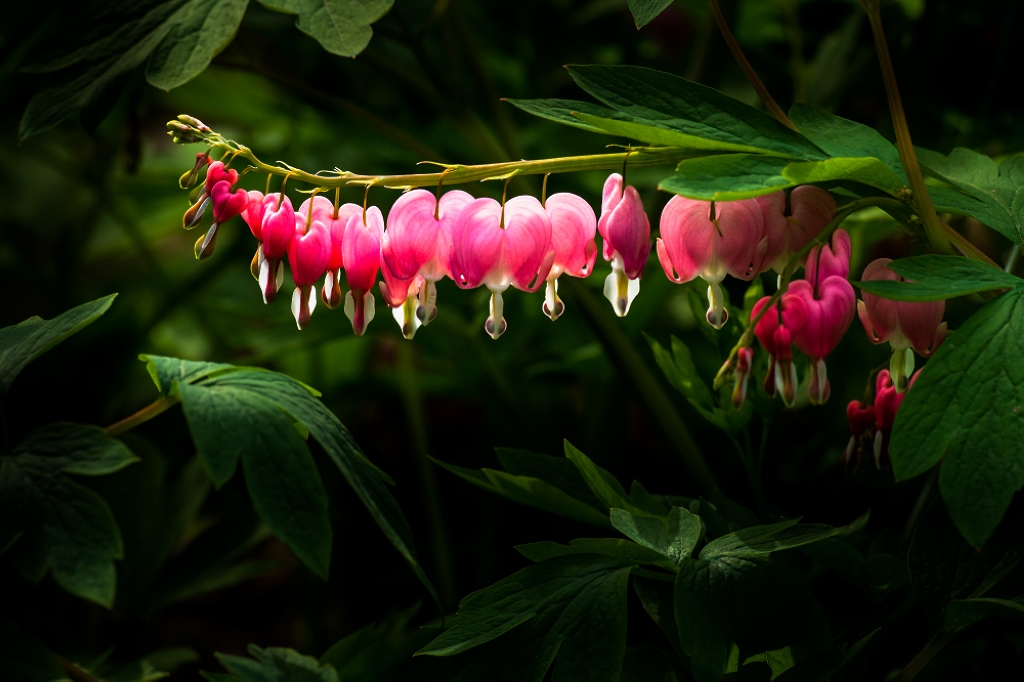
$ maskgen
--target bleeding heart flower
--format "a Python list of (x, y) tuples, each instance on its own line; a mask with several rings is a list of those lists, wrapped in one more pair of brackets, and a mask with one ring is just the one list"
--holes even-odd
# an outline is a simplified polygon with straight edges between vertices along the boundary
[(293, 294), (291, 308), (299, 330), (307, 328), (316, 305), (316, 293), (312, 285), (326, 272), (331, 252), (331, 237), (329, 229), (320, 219), (314, 219), (308, 224), (299, 216), (299, 223), (296, 227), (295, 235), (288, 247), (288, 261), (296, 288)]
[[(930, 356), (941, 344), (945, 338), (947, 326), (942, 320), (944, 313), (944, 301), (928, 302), (907, 302), (885, 299), (862, 291), (863, 300), (858, 302), (857, 311), (871, 343), (879, 344), (888, 341), (893, 351), (890, 363), (890, 371), (897, 392), (902, 392), (907, 388), (909, 376), (913, 373), (915, 362), (910, 348), (925, 357)], [(862, 275), (862, 281), (884, 280), (895, 281), (906, 281), (889, 268), (890, 258), (880, 258), (869, 264)]]
[(847, 406), (847, 414), (850, 426), (851, 437), (841, 459), (844, 470), (848, 470), (851, 463), (860, 461), (863, 452), (867, 449), (867, 444), (873, 443), (875, 430), (876, 415), (874, 405), (865, 405), (856, 400), (850, 402)]
[[(433, 193), (420, 189), (403, 194), (394, 204), (388, 216), (381, 251), (381, 269), (385, 282), (380, 286), (406, 338), (411, 338), (421, 324), (428, 324), (436, 315), (436, 282), (450, 273), (452, 227), (461, 210), (474, 199), (468, 193), (457, 190), (446, 192), (438, 202)], [(410, 297), (416, 297), (411, 301), (405, 300)], [(403, 291), (406, 296), (398, 298)]]
[[(888, 370), (881, 370), (878, 375), (876, 381), (876, 391), (874, 408), (876, 417), (875, 424), (876, 429), (873, 442), (873, 451), (876, 467), (880, 469), (888, 468), (890, 463), (889, 452), (889, 444), (893, 427), (898, 409), (906, 395), (905, 391), (898, 391)], [(909, 380), (907, 390), (911, 388), (922, 370), (918, 370)]]
[(802, 185), (792, 190), (788, 195), (781, 191), (755, 198), (763, 213), (768, 245), (759, 271), (774, 269), (781, 274), (784, 267), (791, 257), (818, 236), (831, 220), (837, 208), (836, 202), (828, 192), (812, 185)]
[(544, 313), (554, 322), (564, 311), (564, 304), (558, 296), (558, 278), (563, 274), (584, 279), (591, 274), (596, 259), (597, 251), (595, 236), (597, 228), (597, 219), (594, 211), (584, 199), (571, 193), (555, 193), (545, 200), (544, 207), (550, 220), (552, 233), (552, 247), (555, 253), (553, 264), (546, 280), (545, 302), (542, 307)]
[(297, 211), (297, 221), (307, 222), (320, 221), (328, 230), (330, 241), (329, 258), (327, 268), (327, 273), (321, 293), (321, 297), (327, 307), (332, 309), (341, 304), (340, 271), (343, 266), (343, 254), (342, 249), (345, 227), (350, 216), (362, 213), (362, 206), (352, 203), (347, 203), (339, 206), (336, 215), (333, 203), (325, 197), (317, 195), (304, 201)]
[(603, 239), (602, 253), (605, 260), (612, 262), (613, 272), (605, 279), (604, 292), (618, 316), (623, 317), (627, 314), (632, 301), (639, 292), (639, 283), (650, 249), (650, 225), (639, 195), (633, 186), (623, 187), (623, 177), (616, 173), (608, 177), (603, 188), (601, 217), (598, 222), (598, 229)]
[(272, 303), (283, 282), (284, 275), (282, 261), (287, 255), (288, 247), (295, 235), (296, 229), (296, 215), (289, 198), (277, 194), (264, 197), (265, 207), (261, 226), (262, 246), (262, 257), (259, 268), (259, 280), (265, 304)]
[(661, 236), (657, 242), (658, 257), (669, 279), (677, 283), (688, 282), (699, 276), (709, 284), (707, 320), (715, 329), (721, 329), (728, 319), (720, 283), (727, 274), (748, 281), (758, 274), (758, 266), (768, 246), (764, 233), (764, 218), (756, 202), (752, 200), (721, 202), (700, 201), (675, 196), (666, 204), (661, 217)]
[(749, 347), (741, 347), (737, 353), (737, 364), (734, 373), (734, 386), (732, 394), (732, 404), (735, 409), (740, 409), (746, 397), (747, 391), (747, 385), (753, 362), (753, 349)]
[(374, 317), (375, 303), (372, 292), (379, 267), (381, 255), (381, 242), (384, 231), (384, 218), (379, 208), (372, 206), (367, 209), (349, 217), (345, 229), (342, 247), (343, 258), (347, 281), (351, 290), (345, 294), (344, 311), (351, 321), (355, 335), (361, 336)]
[(824, 358), (833, 351), (852, 322), (856, 307), (856, 297), (852, 287), (845, 277), (849, 270), (850, 237), (844, 230), (838, 230), (833, 234), (831, 246), (816, 247), (808, 253), (807, 270), (808, 279), (793, 281), (782, 298), (785, 303), (801, 298), (807, 310), (807, 321), (801, 330), (793, 336), (793, 343), (811, 359), (811, 377), (808, 390), (811, 404), (824, 404), (831, 393)]
[[(760, 318), (755, 326), (755, 334), (770, 355), (768, 369), (763, 386), (768, 396), (774, 396), (778, 392), (787, 406), (792, 406), (795, 401), (795, 390), (798, 383), (791, 347), (793, 337), (802, 330), (807, 321), (808, 311), (803, 301), (800, 297), (788, 298), (784, 296)], [(754, 305), (750, 319), (755, 319), (771, 298), (766, 296)]]
[(503, 205), (490, 198), (480, 198), (466, 205), (459, 214), (453, 226), (451, 259), (450, 265), (453, 278), (460, 287), (469, 289), (485, 284), (491, 292), (490, 315), (485, 324), (485, 331), (496, 340), (507, 328), (503, 315), (502, 292), (510, 286), (529, 292), (536, 291), (545, 281), (551, 269), (555, 255), (551, 245), (551, 225), (547, 214), (536, 197), (520, 196), (508, 201)]

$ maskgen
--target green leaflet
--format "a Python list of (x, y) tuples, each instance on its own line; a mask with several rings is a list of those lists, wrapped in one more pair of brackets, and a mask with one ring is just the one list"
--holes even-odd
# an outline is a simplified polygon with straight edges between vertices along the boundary
[(593, 132), (609, 132), (593, 124), (588, 123), (573, 114), (581, 113), (596, 117), (608, 118), (615, 115), (614, 111), (603, 106), (587, 102), (558, 99), (537, 99), (533, 100), (505, 99), (509, 103), (526, 112), (545, 119), (579, 128)]
[(619, 678), (625, 652), (626, 618), (626, 590), (631, 563), (619, 559), (589, 554), (556, 557), (527, 567), (497, 583), (463, 599), (454, 625), (419, 651), (417, 655), (449, 656), (482, 647), (458, 679), (519, 680), (541, 680), (553, 662), (552, 681), (559, 682), (570, 680), (587, 680), (591, 682), (616, 682)]
[(1019, 444), (1024, 441), (1024, 417), (1021, 413), (1024, 393), (1024, 288), (1014, 288), (982, 307), (938, 349), (907, 394), (897, 414), (890, 447), (894, 472), (898, 479), (908, 479), (927, 471), (944, 457), (938, 484), (955, 525), (973, 547), (980, 547), (996, 528), (1015, 492), (1024, 484), (1024, 457)]
[(1024, 281), (988, 264), (964, 257), (930, 254), (895, 260), (889, 263), (889, 268), (912, 282), (882, 281), (862, 281), (853, 283), (861, 289), (884, 298), (906, 301), (936, 301), (979, 292), (1003, 289), (1024, 285)]
[(372, 37), (373, 32), (370, 26), (386, 14), (393, 4), (393, 0), (259, 0), (261, 4), (270, 9), (297, 15), (296, 25), (300, 30), (314, 38), (329, 52), (341, 56), (354, 57), (364, 50)]
[(640, 545), (667, 557), (675, 568), (691, 555), (702, 534), (702, 525), (699, 517), (680, 507), (672, 507), (666, 518), (635, 514), (619, 509), (611, 509), (612, 525)]
[(10, 456), (0, 457), (0, 519), (14, 531), (23, 532), (12, 548), (12, 557), (26, 579), (37, 582), (50, 570), (59, 585), (69, 592), (109, 608), (113, 603), (116, 587), (114, 560), (122, 558), (123, 548), (120, 534), (109, 507), (100, 495), (70, 479), (67, 474), (102, 475), (112, 473), (135, 461), (135, 456), (119, 441), (109, 438), (97, 427), (58, 422), (33, 432), (16, 445)]
[(666, 9), (672, 4), (672, 0), (628, 0), (629, 8), (634, 18), (635, 26), (639, 29), (651, 22)]
[(872, 128), (834, 115), (797, 102), (789, 111), (790, 118), (804, 136), (832, 157), (874, 157), (880, 160), (896, 174), (906, 185), (906, 175), (897, 148)]
[(224, 675), (203, 673), (208, 680), (229, 679), (239, 679), (245, 682), (339, 682), (338, 672), (331, 666), (326, 664), (321, 665), (315, 658), (303, 655), (292, 649), (276, 647), (262, 648), (250, 643), (248, 650), (253, 659), (218, 653), (216, 655), (221, 664), (234, 675)]
[(184, 84), (206, 69), (212, 58), (233, 40), (250, 0), (194, 0), (185, 5), (176, 15), (177, 20), (151, 55), (146, 72), (146, 79), (154, 86), (166, 91)]
[(539, 562), (561, 556), (577, 554), (599, 554), (605, 556), (618, 558), (634, 564), (656, 566), (675, 571), (677, 567), (661, 553), (638, 543), (620, 539), (604, 538), (585, 538), (570, 541), (568, 546), (549, 541), (524, 544), (514, 547), (518, 552), (532, 561)]
[(926, 171), (986, 205), (985, 217), (975, 216), (1019, 245), (1024, 245), (1024, 156), (1014, 156), (997, 163), (989, 157), (964, 148), (956, 148), (947, 156), (925, 149), (917, 149), (919, 160)]
[(646, 68), (627, 66), (576, 66), (567, 67), (573, 80), (589, 94), (618, 112), (624, 119), (632, 122), (662, 128), (698, 138), (748, 147), (759, 150), (763, 153), (799, 159), (824, 159), (824, 153), (800, 134), (786, 127), (767, 114), (727, 96), (711, 88), (691, 82), (673, 75)]
[(0, 397), (1, 399), (22, 369), (29, 363), (59, 343), (91, 324), (108, 310), (117, 294), (113, 294), (71, 309), (50, 320), (44, 320), (38, 317), (32, 317), (18, 324), (0, 329)]
[(719, 537), (707, 544), (700, 552), (700, 559), (709, 560), (726, 557), (764, 557), (773, 552), (789, 549), (809, 544), (844, 533), (847, 529), (810, 524), (799, 524), (799, 519), (792, 519), (774, 524), (749, 527)]

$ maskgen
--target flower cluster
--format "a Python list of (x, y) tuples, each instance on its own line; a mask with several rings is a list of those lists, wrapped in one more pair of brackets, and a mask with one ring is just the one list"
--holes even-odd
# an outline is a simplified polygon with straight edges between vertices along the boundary
[[(888, 468), (890, 462), (888, 450), (891, 435), (897, 411), (905, 396), (905, 392), (898, 391), (888, 370), (881, 370), (876, 377), (874, 404), (869, 405), (859, 401), (851, 401), (847, 407), (847, 414), (850, 424), (851, 438), (842, 457), (842, 464), (846, 469), (865, 458), (867, 452), (871, 453), (877, 468)], [(908, 381), (908, 388), (913, 384), (919, 374), (920, 370)]]

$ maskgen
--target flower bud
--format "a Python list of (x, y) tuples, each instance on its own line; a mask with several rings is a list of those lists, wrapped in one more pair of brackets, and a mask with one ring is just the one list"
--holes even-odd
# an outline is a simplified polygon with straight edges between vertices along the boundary
[(198, 178), (199, 170), (209, 163), (209, 152), (196, 154), (196, 160), (192, 169), (188, 171), (179, 178), (179, 186), (183, 189), (188, 189), (194, 186)]

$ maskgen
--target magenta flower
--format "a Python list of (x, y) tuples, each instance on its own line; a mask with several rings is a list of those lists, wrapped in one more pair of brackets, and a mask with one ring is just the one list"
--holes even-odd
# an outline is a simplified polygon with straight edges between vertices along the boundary
[[(291, 308), (299, 330), (307, 328), (316, 305), (316, 293), (312, 285), (326, 272), (331, 252), (331, 237), (329, 229), (321, 220), (315, 219), (308, 223), (299, 215), (294, 237), (289, 244), (287, 252), (289, 265), (296, 288), (293, 294)], [(333, 215), (333, 206), (329, 212)]]
[(731, 398), (734, 409), (740, 409), (746, 397), (748, 381), (753, 362), (753, 349), (750, 347), (743, 347), (738, 350), (736, 366), (734, 373), (734, 386)]
[(563, 274), (584, 279), (591, 274), (596, 259), (597, 251), (595, 236), (597, 228), (597, 219), (594, 211), (584, 199), (571, 193), (556, 193), (545, 200), (544, 207), (551, 223), (552, 247), (555, 252), (553, 264), (546, 280), (545, 302), (542, 307), (544, 313), (554, 322), (564, 311), (564, 304), (558, 296), (558, 278)]
[[(209, 201), (212, 206), (214, 221), (206, 234), (195, 242), (195, 255), (197, 259), (205, 259), (212, 254), (216, 244), (216, 238), (220, 225), (243, 212), (248, 204), (248, 196), (245, 190), (241, 189), (232, 192), (230, 179), (224, 179), (215, 183), (209, 191)], [(237, 173), (232, 170), (233, 177), (237, 177)]]
[[(863, 300), (858, 302), (857, 308), (860, 319), (871, 343), (879, 344), (888, 341), (893, 351), (890, 363), (890, 371), (896, 390), (901, 393), (906, 389), (908, 378), (913, 372), (915, 361), (912, 349), (924, 357), (930, 356), (944, 340), (946, 333), (946, 323), (941, 321), (944, 314), (944, 301), (928, 302), (907, 302), (885, 299), (862, 291)], [(862, 276), (863, 281), (881, 280), (902, 281), (901, 277), (889, 268), (890, 258), (881, 258), (873, 261), (866, 267)]]
[(483, 284), (491, 291), (490, 314), (485, 324), (485, 331), (496, 340), (507, 328), (503, 315), (502, 292), (510, 286), (530, 293), (539, 289), (549, 275), (556, 254), (551, 245), (551, 223), (544, 209), (535, 197), (519, 196), (508, 201), (503, 205), (492, 199), (480, 198), (466, 205), (459, 214), (453, 226), (451, 259), (450, 264), (453, 279), (461, 288), (474, 288)]
[(846, 279), (849, 269), (850, 237), (844, 230), (838, 230), (833, 234), (831, 246), (816, 247), (808, 253), (807, 266), (807, 279), (792, 282), (783, 298), (784, 304), (801, 298), (807, 310), (807, 320), (802, 329), (792, 337), (794, 344), (811, 359), (811, 376), (808, 391), (811, 404), (822, 404), (828, 400), (830, 393), (825, 357), (834, 350), (852, 322), (856, 306), (856, 297), (852, 287)]
[(814, 239), (830, 222), (837, 208), (836, 202), (828, 192), (812, 185), (803, 185), (792, 190), (788, 195), (782, 191), (754, 198), (763, 214), (768, 245), (760, 270), (774, 269), (781, 274), (784, 267), (791, 257)]
[(700, 201), (674, 196), (666, 205), (662, 213), (660, 226), (661, 236), (657, 242), (658, 257), (669, 279), (677, 283), (688, 282), (699, 276), (709, 284), (707, 320), (714, 328), (721, 329), (729, 318), (720, 284), (727, 274), (748, 281), (755, 276), (768, 244), (764, 236), (764, 218), (757, 204), (752, 200), (721, 202)]
[(392, 313), (406, 337), (411, 339), (420, 325), (428, 324), (436, 315), (436, 282), (450, 273), (452, 227), (461, 210), (474, 199), (468, 193), (457, 190), (447, 192), (438, 201), (432, 192), (420, 189), (403, 194), (394, 204), (388, 216), (381, 249), (381, 270), (385, 281), (381, 285), (382, 293), (392, 308)]
[[(802, 299), (798, 297), (788, 299), (784, 295), (780, 301), (762, 316), (755, 326), (755, 334), (769, 353), (768, 369), (763, 386), (769, 397), (779, 393), (787, 406), (792, 406), (795, 401), (795, 392), (798, 381), (791, 348), (793, 337), (802, 330), (807, 320), (807, 309)], [(750, 318), (754, 320), (771, 298), (766, 296), (754, 305)]]
[(288, 247), (296, 232), (296, 215), (289, 198), (275, 193), (264, 198), (265, 208), (261, 225), (262, 247), (262, 259), (259, 269), (259, 280), (265, 303), (272, 303), (283, 282), (283, 273), (282, 261), (287, 255)]
[(850, 425), (851, 437), (841, 459), (844, 470), (849, 468), (852, 462), (859, 461), (865, 448), (865, 442), (873, 442), (876, 418), (875, 407), (871, 405), (865, 405), (855, 400), (847, 404), (847, 415)]
[(598, 229), (603, 239), (602, 253), (605, 260), (612, 262), (612, 273), (605, 279), (604, 294), (611, 303), (617, 315), (622, 317), (627, 314), (632, 301), (639, 292), (639, 283), (650, 249), (650, 225), (637, 190), (631, 186), (623, 187), (623, 177), (616, 173), (608, 177), (603, 188), (601, 217), (598, 222)]
[(384, 230), (384, 218), (379, 208), (372, 206), (349, 218), (345, 228), (342, 249), (347, 281), (351, 290), (345, 294), (344, 311), (351, 321), (355, 335), (361, 336), (374, 317), (375, 303), (372, 291), (375, 284), (381, 256), (381, 242)]
[(297, 220), (304, 226), (306, 222), (319, 221), (327, 228), (329, 236), (329, 258), (326, 270), (327, 274), (321, 293), (321, 297), (327, 307), (332, 309), (341, 304), (340, 270), (343, 266), (343, 256), (342, 249), (345, 227), (349, 217), (362, 212), (362, 207), (353, 203), (346, 203), (339, 207), (336, 216), (334, 204), (325, 197), (317, 195), (304, 201), (297, 211)]

